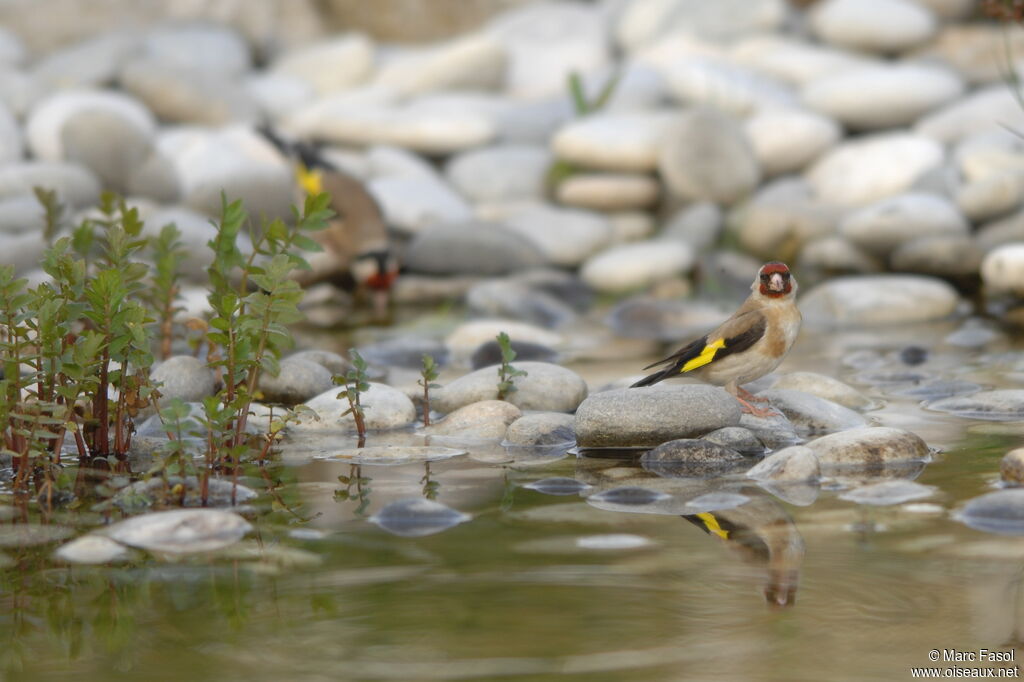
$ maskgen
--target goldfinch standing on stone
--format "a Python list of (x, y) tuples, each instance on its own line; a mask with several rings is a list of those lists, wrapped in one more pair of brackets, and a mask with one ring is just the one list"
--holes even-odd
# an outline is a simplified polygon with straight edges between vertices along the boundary
[(683, 375), (692, 376), (713, 384), (725, 387), (741, 404), (744, 411), (760, 417), (769, 416), (773, 411), (754, 407), (749, 401), (758, 399), (740, 386), (774, 371), (791, 348), (797, 336), (802, 317), (795, 303), (797, 284), (784, 262), (768, 262), (761, 267), (751, 287), (752, 293), (738, 310), (715, 330), (685, 346), (672, 355), (645, 368), (663, 365), (667, 367), (636, 382), (633, 387), (649, 386), (666, 379)]
[(398, 265), (391, 251), (386, 223), (381, 208), (362, 182), (333, 165), (312, 144), (285, 141), (269, 128), (261, 128), (259, 132), (294, 162), (296, 179), (304, 194), (311, 195), (327, 192), (331, 197), (330, 207), (337, 214), (326, 229), (312, 236), (326, 249), (322, 254), (312, 254), (308, 259), (312, 268), (310, 272), (300, 274), (300, 283), (306, 285), (328, 279), (345, 289), (369, 293), (379, 315), (383, 315), (389, 304), (391, 287), (398, 274)]

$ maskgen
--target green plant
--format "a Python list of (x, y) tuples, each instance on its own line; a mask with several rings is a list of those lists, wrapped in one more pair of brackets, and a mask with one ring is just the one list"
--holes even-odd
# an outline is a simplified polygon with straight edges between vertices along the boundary
[(370, 503), (370, 494), (372, 490), (369, 485), (373, 478), (362, 476), (361, 466), (357, 464), (352, 464), (348, 475), (339, 475), (338, 480), (345, 485), (345, 489), (339, 489), (334, 492), (334, 500), (341, 502), (356, 499), (359, 503), (354, 513), (359, 516), (364, 514)]
[(164, 225), (159, 234), (151, 243), (151, 254), (154, 265), (151, 288), (147, 299), (156, 315), (158, 332), (160, 357), (165, 360), (171, 355), (175, 315), (183, 309), (177, 303), (180, 297), (180, 289), (178, 282), (181, 276), (181, 265), (187, 253), (180, 240), (182, 234), (174, 224)]
[(424, 474), (420, 481), (422, 488), (422, 493), (425, 498), (429, 500), (434, 500), (438, 497), (441, 485), (438, 481), (432, 480), (432, 474), (429, 461), (424, 462)]
[[(574, 71), (570, 73), (567, 79), (567, 88), (573, 105), (575, 116), (580, 117), (595, 113), (604, 108), (610, 100), (621, 79), (621, 71), (615, 70), (606, 80), (593, 98), (587, 97), (582, 78), (578, 72)], [(563, 181), (577, 173), (579, 169), (575, 164), (563, 159), (556, 159), (548, 169), (545, 179), (545, 184), (549, 191), (553, 190)]]
[(365, 413), (366, 406), (362, 402), (362, 394), (369, 390), (366, 362), (355, 349), (351, 349), (352, 368), (342, 375), (335, 375), (333, 379), (334, 383), (346, 387), (336, 395), (338, 399), (344, 399), (348, 401), (349, 407), (341, 416), (352, 415), (356, 426), (358, 437), (358, 447), (364, 447), (366, 436)]
[(504, 400), (512, 393), (518, 390), (514, 382), (517, 377), (528, 376), (527, 372), (517, 369), (510, 364), (516, 358), (516, 352), (512, 349), (510, 338), (506, 332), (500, 332), (496, 338), (500, 349), (502, 359), (497, 371), (498, 376), (497, 395), (497, 400)]
[(433, 383), (439, 377), (439, 372), (434, 357), (426, 353), (422, 357), (421, 379), (416, 382), (423, 387), (423, 420), (424, 426), (430, 426), (430, 396), (429, 391), (433, 388), (439, 388), (441, 384)]

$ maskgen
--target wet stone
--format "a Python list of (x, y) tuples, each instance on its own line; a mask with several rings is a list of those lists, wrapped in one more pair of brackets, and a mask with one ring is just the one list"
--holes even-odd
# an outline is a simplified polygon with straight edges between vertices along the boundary
[(930, 457), (930, 451), (926, 443), (916, 434), (902, 429), (887, 427), (861, 427), (823, 436), (807, 443), (807, 447), (813, 451), (824, 469), (829, 467), (874, 469), (883, 468), (894, 463), (924, 462)]
[(679, 439), (666, 442), (643, 454), (640, 459), (642, 466), (648, 470), (660, 472), (671, 472), (670, 475), (679, 475), (700, 477), (716, 475), (740, 467), (746, 466), (746, 458), (736, 451), (702, 439)]
[(777, 451), (770, 455), (746, 472), (748, 477), (760, 481), (795, 482), (816, 480), (820, 475), (820, 465), (816, 456), (812, 450), (804, 446), (793, 446)]
[(902, 480), (891, 480), (857, 488), (839, 495), (840, 499), (851, 501), (862, 505), (883, 506), (893, 505), (915, 500), (923, 499), (934, 495), (936, 491), (935, 487)]
[(404, 537), (420, 537), (438, 533), (470, 520), (470, 516), (439, 503), (421, 498), (411, 498), (394, 502), (386, 506), (368, 520), (387, 532)]
[(886, 370), (871, 370), (859, 373), (855, 377), (857, 382), (884, 388), (911, 386), (917, 385), (930, 380), (932, 375), (923, 371), (907, 370)]
[(1018, 448), (1008, 452), (1001, 460), (1000, 465), (1000, 471), (1001, 477), (1004, 482), (1016, 485), (1024, 484), (1024, 448)]
[[(511, 340), (510, 347), (516, 354), (516, 362), (531, 361), (553, 363), (557, 361), (560, 353), (545, 345), (526, 341)], [(496, 340), (491, 340), (480, 345), (473, 353), (470, 358), (470, 362), (473, 369), (478, 369), (499, 364), (502, 359), (501, 347)]]
[(355, 464), (384, 465), (399, 465), (416, 462), (429, 462), (445, 460), (466, 454), (466, 450), (439, 446), (369, 446), (361, 448), (353, 448), (334, 452), (326, 459), (341, 460)]
[(743, 413), (740, 419), (739, 426), (750, 430), (763, 444), (766, 448), (774, 450), (802, 442), (803, 438), (798, 434), (795, 427), (784, 414), (776, 413), (768, 417), (758, 417), (748, 413)]
[(527, 483), (522, 487), (550, 495), (570, 495), (579, 494), (590, 490), (593, 486), (590, 485), (573, 478), (563, 477), (551, 477)]
[(422, 365), (422, 359), (425, 354), (433, 357), (436, 364), (443, 367), (448, 361), (449, 352), (443, 342), (433, 339), (424, 339), (412, 336), (401, 336), (360, 347), (357, 351), (368, 363), (388, 367), (398, 367), (410, 369), (420, 369)]
[(131, 559), (131, 551), (123, 545), (102, 535), (89, 534), (71, 541), (59, 547), (54, 553), (54, 558), (67, 563), (93, 565), (100, 564), (120, 563)]
[(1013, 535), (1024, 535), (1024, 489), (1013, 489), (994, 492), (970, 500), (955, 517), (967, 526), (986, 532)]
[(509, 425), (523, 415), (520, 409), (508, 402), (497, 400), (484, 400), (466, 405), (452, 412), (442, 420), (425, 428), (424, 432), (432, 436), (441, 436), (449, 438), (460, 438), (488, 440), (499, 440), (504, 438)]
[(775, 389), (789, 389), (801, 391), (855, 410), (866, 410), (874, 406), (874, 401), (856, 389), (830, 376), (813, 372), (800, 371), (783, 374), (770, 385)]
[(926, 402), (934, 401), (950, 397), (973, 394), (981, 390), (981, 386), (971, 382), (960, 380), (950, 380), (936, 379), (931, 381), (927, 381), (907, 388), (894, 391), (896, 394), (913, 398)]
[(798, 432), (809, 434), (828, 433), (863, 426), (867, 424), (863, 416), (846, 407), (803, 391), (773, 388), (762, 392), (757, 396), (768, 399), (773, 408), (782, 412), (796, 428)]
[(157, 477), (132, 483), (119, 491), (113, 498), (113, 504), (127, 513), (137, 513), (155, 506), (212, 507), (229, 507), (246, 503), (257, 498), (258, 494), (255, 490), (227, 479), (211, 478), (208, 482), (208, 492), (205, 505), (202, 498), (200, 480), (195, 476), (183, 477), (170, 475), (167, 480)]
[[(587, 394), (586, 382), (573, 371), (553, 364), (528, 361), (521, 362), (517, 359), (512, 366), (528, 374), (514, 378), (515, 391), (504, 397), (507, 401), (524, 410), (534, 410), (568, 412), (574, 411)], [(465, 405), (483, 400), (494, 400), (497, 396), (497, 366), (482, 368), (455, 380), (434, 391), (432, 397), (432, 407), (440, 412), (451, 412)]]
[(321, 364), (306, 359), (286, 358), (280, 362), (280, 372), (275, 376), (265, 371), (260, 374), (258, 389), (263, 395), (262, 399), (266, 402), (293, 405), (304, 401), (332, 388), (333, 384), (331, 372)]
[[(313, 362), (320, 365), (328, 370), (332, 375), (339, 374), (344, 374), (353, 368), (351, 364), (345, 357), (330, 351), (311, 349), (294, 353), (286, 357), (282, 362), (290, 360), (300, 360)], [(375, 364), (367, 358), (368, 363)]]
[(1016, 389), (997, 390), (977, 392), (967, 396), (955, 396), (934, 401), (928, 404), (929, 409), (949, 413), (959, 417), (974, 419), (997, 421), (1004, 421), (1024, 419), (1024, 390)]
[(765, 450), (765, 446), (752, 431), (744, 427), (732, 426), (715, 430), (702, 436), (702, 440), (722, 446), (748, 457), (762, 455)]
[(568, 414), (555, 412), (540, 413), (524, 415), (510, 424), (505, 434), (504, 445), (519, 446), (550, 446), (571, 444), (575, 442), (574, 417)]
[(186, 402), (196, 402), (216, 393), (216, 379), (214, 373), (200, 360), (191, 356), (173, 356), (162, 362), (151, 371), (150, 378), (155, 383), (159, 382), (162, 399), (165, 403), (171, 399), (178, 398)]
[(209, 509), (185, 509), (151, 513), (121, 521), (100, 532), (119, 543), (157, 553), (180, 554), (211, 552), (231, 545), (242, 539), (252, 528), (251, 524), (239, 515), (228, 511)]
[(750, 501), (749, 497), (745, 495), (737, 493), (719, 492), (713, 492), (705, 494), (686, 502), (686, 506), (694, 508), (694, 513), (698, 513), (727, 510), (739, 507)]
[(639, 487), (620, 487), (603, 491), (590, 496), (590, 500), (608, 504), (632, 506), (642, 506), (669, 499), (670, 495), (662, 492)]

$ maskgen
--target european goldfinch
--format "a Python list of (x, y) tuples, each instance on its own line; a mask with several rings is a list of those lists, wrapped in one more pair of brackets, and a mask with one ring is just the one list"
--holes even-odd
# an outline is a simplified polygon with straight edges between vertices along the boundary
[(650, 386), (663, 380), (682, 375), (692, 376), (713, 384), (725, 387), (741, 404), (744, 411), (762, 417), (770, 415), (772, 411), (754, 407), (748, 401), (756, 398), (740, 386), (775, 371), (793, 345), (801, 325), (801, 315), (795, 303), (797, 283), (784, 263), (770, 262), (763, 265), (751, 286), (752, 293), (737, 311), (715, 330), (685, 346), (672, 355), (645, 368), (667, 365), (667, 367), (636, 382), (633, 387)]
[(313, 238), (325, 247), (325, 252), (308, 258), (313, 270), (301, 276), (300, 283), (309, 284), (317, 281), (330, 280), (346, 289), (369, 292), (379, 313), (387, 307), (391, 286), (397, 277), (398, 267), (390, 248), (387, 227), (379, 204), (360, 181), (331, 164), (312, 144), (286, 142), (267, 127), (259, 130), (281, 152), (293, 159), (296, 179), (304, 194), (313, 195), (326, 192), (331, 196), (330, 208), (337, 214), (326, 230), (314, 234)]

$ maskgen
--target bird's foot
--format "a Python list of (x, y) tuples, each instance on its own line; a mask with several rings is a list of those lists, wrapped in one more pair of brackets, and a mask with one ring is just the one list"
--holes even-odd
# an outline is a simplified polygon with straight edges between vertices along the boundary
[[(773, 407), (762, 408), (753, 405), (745, 399), (738, 396), (736, 396), (737, 401), (741, 404), (741, 411), (752, 415), (759, 418), (769, 418), (779, 414)], [(768, 402), (765, 398), (760, 400), (764, 402)]]
[(768, 402), (768, 399), (751, 393), (742, 387), (737, 386), (737, 390), (736, 394), (737, 398), (744, 402)]

